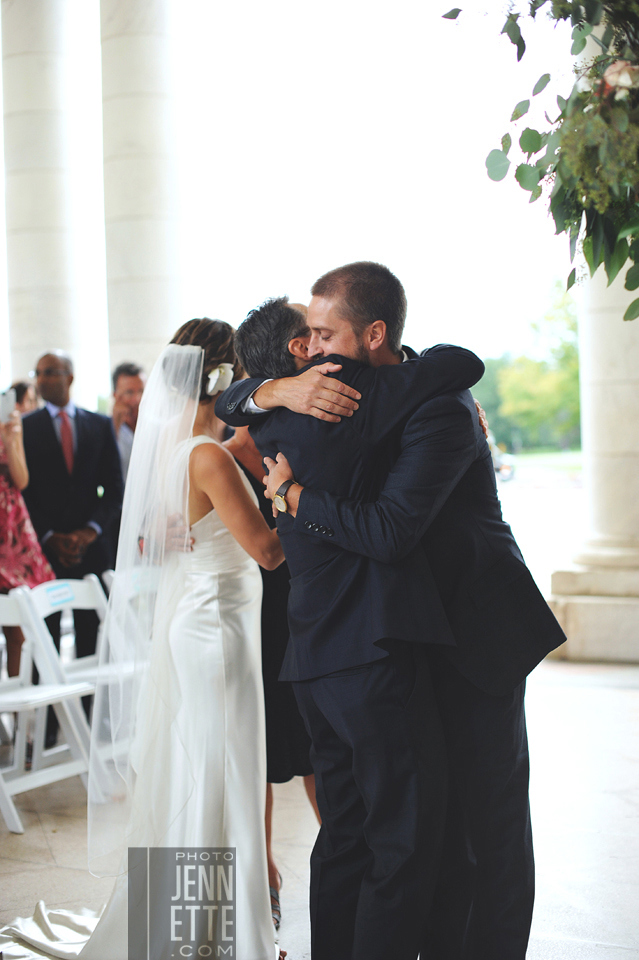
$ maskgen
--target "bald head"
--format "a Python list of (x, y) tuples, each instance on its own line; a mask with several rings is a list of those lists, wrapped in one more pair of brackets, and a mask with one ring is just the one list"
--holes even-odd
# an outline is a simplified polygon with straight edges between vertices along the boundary
[(70, 401), (70, 388), (73, 381), (73, 363), (71, 357), (62, 350), (53, 350), (42, 355), (39, 359), (36, 366), (36, 382), (38, 392), (43, 399), (59, 407), (64, 407)]

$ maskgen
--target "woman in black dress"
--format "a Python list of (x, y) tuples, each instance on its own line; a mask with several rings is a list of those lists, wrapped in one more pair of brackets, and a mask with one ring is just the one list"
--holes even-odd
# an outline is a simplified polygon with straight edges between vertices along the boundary
[[(261, 620), (262, 634), (262, 665), (265, 700), (267, 756), (266, 815), (266, 833), (269, 880), (274, 925), (279, 928), (280, 913), (279, 892), (282, 880), (272, 855), (271, 834), (273, 795), (271, 784), (287, 782), (297, 775), (303, 777), (307, 794), (319, 821), (319, 814), (315, 797), (315, 784), (309, 757), (311, 742), (298, 709), (291, 684), (278, 679), (289, 637), (287, 615), (290, 573), (285, 562), (271, 572), (260, 568), (263, 580), (263, 595)], [(224, 444), (246, 475), (257, 496), (260, 509), (271, 529), (276, 525), (272, 513), (272, 503), (264, 497), (262, 478), (265, 473), (261, 456), (249, 434), (248, 427), (239, 428)]]

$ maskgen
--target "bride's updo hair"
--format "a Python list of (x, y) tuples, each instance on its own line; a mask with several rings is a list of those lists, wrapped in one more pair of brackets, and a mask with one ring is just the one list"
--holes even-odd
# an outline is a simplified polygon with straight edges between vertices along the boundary
[(234, 380), (241, 378), (243, 374), (243, 370), (236, 356), (233, 343), (235, 331), (231, 325), (222, 321), (205, 318), (191, 320), (182, 325), (171, 340), (172, 344), (201, 346), (204, 351), (203, 371), (199, 401), (203, 403), (210, 403), (213, 398), (207, 392), (208, 379), (211, 371), (222, 363), (231, 363), (234, 368)]

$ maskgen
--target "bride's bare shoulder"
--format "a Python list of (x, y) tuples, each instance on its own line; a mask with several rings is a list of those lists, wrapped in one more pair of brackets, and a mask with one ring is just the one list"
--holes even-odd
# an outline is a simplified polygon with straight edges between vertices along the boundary
[(191, 453), (190, 460), (191, 469), (196, 475), (203, 472), (208, 474), (212, 469), (219, 471), (237, 470), (232, 454), (216, 441), (212, 443), (202, 443), (195, 447)]

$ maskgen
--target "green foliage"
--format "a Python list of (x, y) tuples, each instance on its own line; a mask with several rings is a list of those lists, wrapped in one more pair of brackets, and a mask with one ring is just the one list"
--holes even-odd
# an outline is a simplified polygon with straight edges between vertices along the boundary
[[(629, 290), (639, 288), (634, 270), (639, 263), (639, 243), (632, 238), (639, 236), (639, 0), (529, 0), (528, 15), (533, 18), (543, 7), (554, 21), (571, 20), (572, 32), (570, 55), (582, 54), (589, 40), (600, 51), (575, 69), (577, 77), (568, 98), (556, 95), (559, 115), (553, 120), (551, 106), (544, 112), (549, 129), (540, 131), (528, 127), (516, 137), (507, 134), (501, 139), (502, 150), (492, 150), (485, 164), (492, 180), (504, 180), (512, 162), (516, 180), (529, 194), (532, 203), (546, 192), (557, 233), (568, 233), (572, 261), (580, 241), (591, 275), (603, 264), (610, 285), (630, 258), (626, 284)], [(526, 16), (516, 11), (512, 2), (502, 31), (517, 48), (518, 61), (526, 50), (522, 29)], [(510, 121), (515, 125), (530, 109), (530, 98), (517, 103)], [(550, 83), (550, 74), (543, 74), (532, 89), (533, 98), (544, 92)], [(516, 138), (526, 163), (505, 158)], [(623, 318), (634, 319), (639, 313), (633, 302)], [(572, 287), (576, 275), (573, 269), (567, 284)], [(455, 7), (455, 18), (462, 11)]]
[(535, 96), (542, 92), (550, 81), (551, 77), (550, 74), (546, 73), (538, 80), (533, 89), (533, 96)]
[[(575, 111), (563, 125), (561, 141), (561, 154), (568, 170), (572, 187), (578, 194), (589, 198), (590, 203), (601, 215), (614, 210), (622, 194), (626, 195), (639, 184), (639, 124), (617, 124), (601, 113)], [(628, 114), (624, 107), (618, 107), (627, 120)]]
[(486, 160), (486, 164), (488, 175), (492, 180), (497, 181), (504, 179), (510, 166), (510, 162), (507, 157), (505, 152), (501, 150), (493, 150), (488, 156)]
[(513, 113), (511, 116), (511, 123), (519, 119), (528, 112), (530, 105), (530, 100), (525, 100), (518, 103), (514, 109)]
[(578, 445), (580, 436), (579, 371), (576, 309), (571, 297), (558, 286), (555, 302), (542, 321), (533, 326), (544, 348), (544, 359), (521, 356), (514, 359), (508, 356), (486, 360), (486, 374), (472, 391), (486, 411), (490, 427), (497, 441), (512, 448), (517, 443), (525, 448), (544, 447), (570, 448)]

